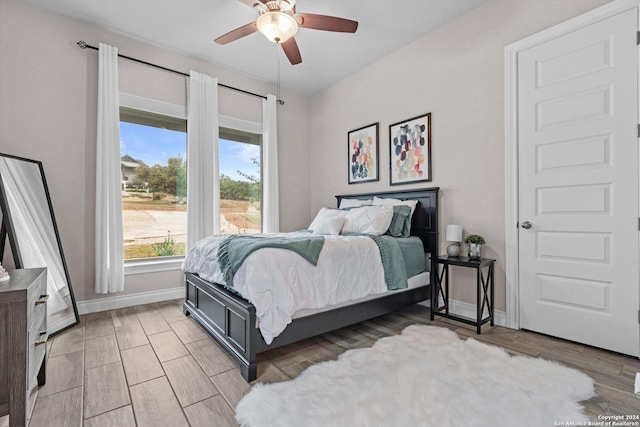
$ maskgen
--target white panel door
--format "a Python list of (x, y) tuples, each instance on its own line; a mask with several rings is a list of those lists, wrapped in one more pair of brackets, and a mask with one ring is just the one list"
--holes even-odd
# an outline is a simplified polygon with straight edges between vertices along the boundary
[(633, 9), (518, 53), (519, 229), (519, 259), (520, 327), (527, 329), (623, 353), (638, 356), (640, 351), (639, 306), (639, 234), (638, 230), (639, 194), (637, 121), (638, 117), (638, 48), (636, 44), (637, 12)]

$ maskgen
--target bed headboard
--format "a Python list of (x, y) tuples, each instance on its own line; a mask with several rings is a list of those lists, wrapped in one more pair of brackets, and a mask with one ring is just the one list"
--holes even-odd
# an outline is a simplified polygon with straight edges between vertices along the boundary
[(419, 200), (412, 218), (411, 231), (411, 235), (419, 237), (422, 240), (425, 251), (435, 257), (439, 255), (438, 250), (438, 221), (437, 196), (439, 187), (410, 190), (342, 195), (336, 195), (338, 207), (342, 199), (371, 199), (375, 196), (382, 198), (393, 198), (401, 200)]

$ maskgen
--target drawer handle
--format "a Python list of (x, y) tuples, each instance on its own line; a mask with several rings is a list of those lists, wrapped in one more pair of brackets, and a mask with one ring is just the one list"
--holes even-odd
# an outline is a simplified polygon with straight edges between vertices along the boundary
[(37, 305), (46, 303), (49, 297), (49, 295), (47, 294), (42, 294), (44, 295), (40, 295), (39, 299), (35, 302), (36, 307)]
[(40, 331), (39, 334), (40, 336), (48, 334), (47, 333), (47, 331)]
[(44, 340), (40, 340), (35, 342), (35, 345), (36, 347), (40, 345), (46, 344), (48, 339), (48, 335)]

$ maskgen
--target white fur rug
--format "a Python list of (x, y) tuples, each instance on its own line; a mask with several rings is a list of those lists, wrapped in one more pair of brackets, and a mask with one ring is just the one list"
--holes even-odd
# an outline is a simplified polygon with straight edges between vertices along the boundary
[(461, 341), (455, 333), (445, 328), (415, 325), (407, 327), (400, 335), (380, 339), (371, 348), (352, 350), (341, 355), (338, 360), (319, 363), (308, 368), (293, 380), (274, 384), (258, 384), (238, 403), (236, 417), (241, 426), (293, 426), (349, 426), (439, 426), (553, 426), (555, 422), (588, 421), (579, 402), (594, 396), (593, 382), (587, 375), (553, 362), (521, 356), (511, 356), (500, 348), (483, 344), (473, 339)]

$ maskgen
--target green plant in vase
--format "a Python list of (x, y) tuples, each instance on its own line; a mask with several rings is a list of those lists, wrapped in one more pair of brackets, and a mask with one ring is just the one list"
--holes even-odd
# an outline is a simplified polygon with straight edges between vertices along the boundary
[(475, 234), (470, 234), (465, 237), (464, 242), (469, 246), (468, 257), (471, 259), (481, 259), (481, 248), (485, 243), (485, 239), (481, 235)]

